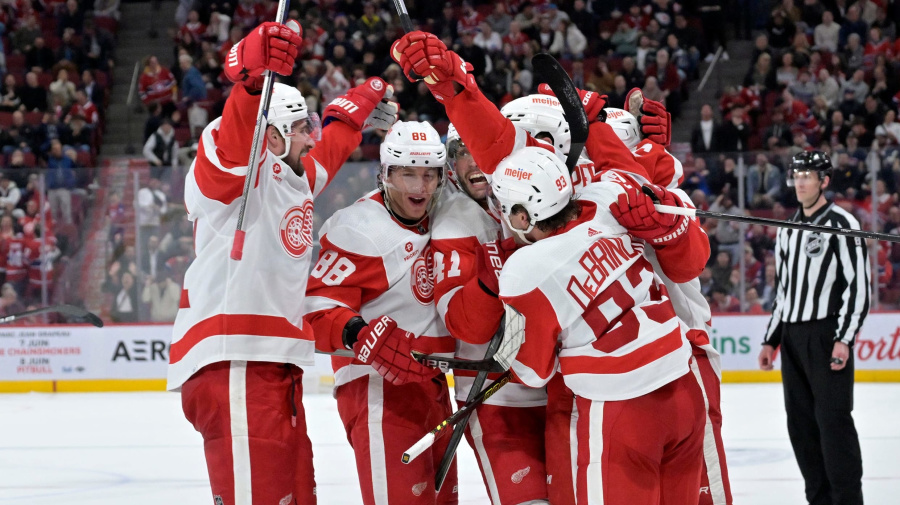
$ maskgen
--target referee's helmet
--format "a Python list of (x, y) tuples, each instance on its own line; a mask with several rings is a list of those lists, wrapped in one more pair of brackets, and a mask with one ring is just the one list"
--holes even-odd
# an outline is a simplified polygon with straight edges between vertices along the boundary
[(787, 185), (793, 187), (794, 183), (793, 178), (795, 173), (800, 172), (808, 172), (815, 171), (822, 182), (827, 175), (831, 180), (833, 173), (833, 166), (829, 155), (821, 151), (804, 151), (794, 155), (789, 170), (787, 180)]

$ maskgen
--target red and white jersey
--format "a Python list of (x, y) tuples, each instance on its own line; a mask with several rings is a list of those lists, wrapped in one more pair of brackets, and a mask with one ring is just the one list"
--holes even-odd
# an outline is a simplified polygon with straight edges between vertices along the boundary
[(650, 180), (655, 184), (671, 189), (677, 188), (684, 181), (684, 170), (681, 162), (667, 151), (665, 147), (648, 139), (644, 139), (631, 150), (635, 159), (644, 169)]
[[(456, 357), (478, 361), (484, 358), (489, 340), (496, 329), (496, 320), (485, 321), (480, 305), (487, 296), (478, 285), (476, 258), (476, 252), (480, 245), (500, 238), (501, 224), (463, 191), (455, 189), (449, 194), (445, 194), (442, 208), (435, 215), (432, 227), (432, 248), (435, 279), (434, 284), (437, 310), (449, 333), (456, 338)], [(520, 384), (510, 383), (484, 402), (493, 405), (516, 407), (542, 406), (546, 404), (546, 392), (542, 389), (530, 388)], [(456, 369), (454, 373), (456, 397), (461, 401), (466, 401), (476, 373)]]
[(0, 244), (0, 261), (5, 269), (7, 282), (19, 282), (23, 281), (27, 278), (29, 266), (34, 258), (39, 255), (40, 243), (32, 239), (25, 238), (20, 234), (3, 240), (2, 244)]
[(207, 364), (231, 360), (280, 362), (306, 366), (314, 365), (314, 336), (303, 323), (304, 305), (303, 297), (312, 256), (313, 198), (322, 191), (359, 142), (361, 134), (342, 122), (333, 122), (323, 130), (322, 139), (302, 160), (306, 172), (301, 176), (264, 148), (254, 179), (244, 219), (245, 236), (242, 261), (230, 259), (260, 95), (250, 96), (242, 85), (234, 87), (221, 118), (214, 120), (203, 130), (196, 158), (185, 180), (185, 202), (189, 219), (193, 221), (196, 257), (185, 274), (180, 309), (175, 320), (168, 375), (168, 389), (177, 389), (192, 375)]
[[(331, 350), (338, 347), (347, 321), (357, 314), (367, 322), (383, 315), (392, 317), (399, 327), (417, 336), (413, 349), (431, 354), (451, 354), (456, 346), (435, 310), (432, 257), (430, 249), (431, 233), (427, 219), (418, 225), (407, 226), (400, 223), (386, 210), (380, 191), (374, 191), (348, 207), (338, 211), (324, 223), (320, 231), (321, 248), (318, 261), (310, 274), (306, 300), (307, 320), (316, 333), (317, 348)], [(354, 359), (333, 357), (332, 364), (335, 371), (335, 386), (342, 385), (362, 376), (378, 374), (370, 365), (353, 364)], [(440, 201), (434, 212), (440, 212)]]
[(687, 329), (675, 314), (664, 285), (644, 256), (642, 243), (634, 241), (609, 213), (603, 211), (604, 205), (623, 190), (618, 184), (601, 182), (584, 189), (579, 199), (581, 211), (578, 219), (570, 223), (559, 233), (517, 251), (507, 260), (500, 278), (501, 299), (525, 315), (525, 340), (511, 368), (522, 382), (533, 387), (545, 386), (558, 367), (568, 387), (579, 396), (598, 401), (615, 401), (633, 398), (649, 393), (689, 372), (690, 345), (685, 336)]

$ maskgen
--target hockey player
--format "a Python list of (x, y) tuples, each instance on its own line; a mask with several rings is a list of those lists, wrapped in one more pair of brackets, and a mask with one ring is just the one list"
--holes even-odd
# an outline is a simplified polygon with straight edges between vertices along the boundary
[(449, 390), (443, 375), (414, 361), (410, 355), (411, 348), (430, 353), (453, 353), (455, 346), (435, 308), (430, 245), (432, 220), (444, 185), (446, 152), (438, 134), (428, 123), (402, 122), (395, 124), (380, 147), (379, 188), (329, 218), (320, 229), (320, 258), (310, 274), (307, 320), (315, 333), (318, 350), (352, 349), (357, 359), (332, 357), (339, 414), (355, 454), (364, 504), (371, 505), (404, 504), (456, 504), (456, 469), (452, 467), (439, 494), (434, 488), (435, 472), (446, 447), (446, 440), (407, 465), (401, 463), (402, 453), (424, 433), (451, 414)]
[(386, 129), (397, 119), (395, 106), (381, 102), (390, 89), (382, 80), (372, 78), (325, 108), (326, 125), (318, 142), (317, 117), (309, 112), (298, 89), (275, 83), (264, 135), (266, 144), (257, 166), (245, 218), (244, 260), (234, 261), (230, 257), (265, 70), (290, 75), (301, 39), (298, 27), (264, 22), (231, 49), (224, 73), (235, 83), (221, 117), (211, 122), (202, 133), (196, 158), (185, 180), (185, 205), (194, 227), (197, 256), (186, 273), (170, 351), (168, 389), (181, 391), (185, 416), (203, 436), (211, 487), (216, 503), (247, 505), (254, 503), (308, 504), (316, 502), (311, 445), (307, 434), (302, 398), (302, 366), (314, 365), (312, 330), (303, 323), (303, 299), (312, 253), (313, 198), (320, 193), (362, 139), (360, 131), (366, 124)]
[[(496, 282), (497, 276), (491, 262), (501, 252), (493, 247), (501, 236), (501, 226), (497, 216), (490, 211), (488, 203), (489, 187), (487, 178), (478, 166), (452, 124), (447, 135), (447, 152), (451, 167), (449, 189), (441, 212), (435, 216), (432, 235), (433, 262), (435, 270), (435, 298), (439, 314), (453, 337), (457, 339), (456, 357), (479, 360), (484, 357), (488, 341), (496, 331), (503, 308), (497, 296)], [(466, 437), (476, 456), (492, 505), (510, 505), (547, 503), (544, 444), (546, 392), (542, 389), (535, 389), (513, 383), (507, 385), (476, 409), (470, 418), (466, 431)], [(457, 403), (464, 404), (474, 380), (475, 373), (458, 370), (454, 372)]]
[[(541, 148), (527, 147), (513, 153), (499, 164), (490, 183), (503, 217), (519, 243), (534, 244), (514, 252), (504, 264), (499, 284), (501, 300), (519, 311), (525, 317), (525, 340), (511, 368), (520, 381), (535, 388), (545, 385), (559, 368), (567, 386), (574, 391), (577, 414), (571, 420), (577, 442), (576, 503), (697, 503), (699, 491), (705, 411), (702, 392), (689, 372), (690, 345), (685, 337), (687, 329), (676, 316), (664, 286), (642, 254), (644, 246), (614, 219), (606, 206), (629, 186), (604, 181), (585, 188), (577, 201), (567, 169), (557, 157)], [(656, 215), (651, 218), (658, 228), (646, 232), (673, 243), (685, 240), (682, 220)], [(653, 187), (654, 192), (666, 200), (666, 189)], [(641, 206), (645, 212), (652, 213), (652, 204)], [(547, 428), (569, 430), (569, 426)]]

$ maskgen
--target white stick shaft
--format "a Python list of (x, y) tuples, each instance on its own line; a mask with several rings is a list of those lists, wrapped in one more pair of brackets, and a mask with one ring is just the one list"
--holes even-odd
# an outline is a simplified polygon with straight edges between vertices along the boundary
[(683, 207), (671, 206), (656, 204), (655, 203), (654, 207), (658, 212), (666, 214), (684, 215), (690, 217), (696, 217), (696, 209)]
[(403, 463), (408, 464), (424, 452), (433, 445), (436, 437), (434, 433), (428, 433), (412, 446), (403, 454), (402, 459)]

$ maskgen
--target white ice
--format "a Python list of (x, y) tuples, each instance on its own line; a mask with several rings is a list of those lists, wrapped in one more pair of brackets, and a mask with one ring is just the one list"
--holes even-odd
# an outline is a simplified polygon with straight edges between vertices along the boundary
[[(21, 505), (109, 505), (212, 504), (200, 437), (183, 417), (177, 393), (110, 393), (106, 394), (44, 394), (0, 395), (0, 502)], [(727, 384), (723, 387), (724, 433), (735, 503), (743, 505), (804, 504), (802, 480), (787, 437), (780, 384)], [(866, 504), (900, 504), (900, 384), (856, 384), (856, 407), (854, 414), (861, 441), (864, 465), (863, 485)], [(311, 435), (314, 445), (319, 504), (360, 504), (352, 454), (330, 394), (316, 394), (305, 397)], [(460, 504), (488, 504), (487, 497), (471, 451), (464, 442), (461, 446)]]

